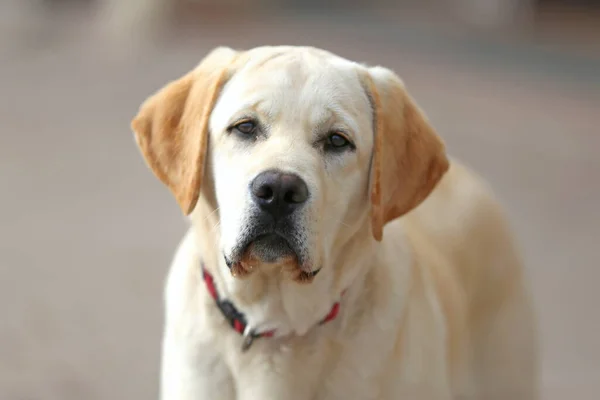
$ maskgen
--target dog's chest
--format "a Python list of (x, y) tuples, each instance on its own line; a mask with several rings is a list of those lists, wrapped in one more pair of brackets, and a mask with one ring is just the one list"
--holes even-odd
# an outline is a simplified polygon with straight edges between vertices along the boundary
[(351, 354), (340, 342), (322, 337), (318, 346), (311, 346), (305, 342), (301, 347), (294, 349), (283, 346), (276, 353), (265, 349), (272, 345), (264, 343), (258, 343), (249, 354), (237, 354), (229, 359), (234, 362), (232, 374), (236, 382), (235, 386), (238, 390), (238, 398), (245, 399), (270, 398), (283, 398), (291, 400), (303, 400), (310, 399), (321, 400), (341, 398), (352, 400), (381, 399), (381, 375), (387, 363), (384, 346), (379, 345), (378, 348), (364, 348)]
[(243, 353), (233, 346), (226, 346), (232, 350), (226, 355), (241, 398), (284, 398), (294, 400), (342, 398), (352, 400), (382, 399), (386, 378), (395, 353), (395, 339), (399, 325), (393, 318), (376, 323), (373, 319), (359, 329), (359, 325), (345, 327), (351, 335), (340, 335), (339, 324), (348, 323), (342, 319), (309, 334), (292, 344), (281, 341), (268, 339), (257, 342), (249, 352)]

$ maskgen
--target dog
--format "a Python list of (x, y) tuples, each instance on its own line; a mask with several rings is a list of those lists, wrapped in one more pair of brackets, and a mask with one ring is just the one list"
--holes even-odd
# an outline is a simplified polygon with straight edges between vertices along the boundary
[(318, 48), (268, 45), (243, 52), (222, 46), (213, 50), (190, 72), (148, 97), (131, 123), (134, 136), (148, 167), (171, 192), (192, 225), (177, 249), (166, 283), (160, 393), (163, 400), (366, 399), (537, 399), (538, 391), (536, 323), (526, 275), (506, 218), (486, 182), (463, 164), (447, 156), (444, 143), (393, 70), (353, 62)]

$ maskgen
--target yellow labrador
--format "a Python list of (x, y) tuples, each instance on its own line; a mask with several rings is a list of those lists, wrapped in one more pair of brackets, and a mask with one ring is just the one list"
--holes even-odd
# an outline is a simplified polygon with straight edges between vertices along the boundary
[(536, 345), (533, 313), (520, 261), (502, 213), (485, 184), (463, 166), (447, 158), (443, 144), (398, 77), (385, 67), (367, 67), (313, 47), (260, 47), (245, 52), (216, 48), (191, 72), (161, 89), (144, 103), (132, 123), (138, 145), (154, 174), (170, 189), (192, 225), (177, 251), (167, 282), (161, 387), (162, 400), (235, 399), (358, 399), (535, 399), (537, 395)]

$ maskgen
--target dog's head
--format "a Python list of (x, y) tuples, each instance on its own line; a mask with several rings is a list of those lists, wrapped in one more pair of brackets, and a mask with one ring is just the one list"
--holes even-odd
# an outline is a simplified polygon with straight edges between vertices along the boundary
[(261, 47), (243, 53), (223, 47), (213, 50), (193, 71), (166, 86), (146, 101), (132, 123), (137, 141), (148, 164), (158, 178), (170, 188), (185, 214), (192, 214), (200, 195), (206, 196), (218, 220), (220, 251), (234, 274), (242, 275), (265, 265), (284, 266), (300, 281), (310, 281), (315, 273), (332, 262), (334, 249), (361, 229), (370, 225), (374, 239), (381, 240), (386, 223), (410, 211), (428, 196), (448, 168), (443, 144), (394, 73), (382, 67), (369, 68), (318, 49), (294, 47)]

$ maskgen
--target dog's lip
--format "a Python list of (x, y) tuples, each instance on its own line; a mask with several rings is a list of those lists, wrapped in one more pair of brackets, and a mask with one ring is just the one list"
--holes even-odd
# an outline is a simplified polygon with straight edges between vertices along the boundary
[(286, 236), (279, 233), (275, 231), (269, 231), (254, 236), (250, 238), (240, 247), (240, 251), (235, 254), (232, 258), (229, 258), (224, 254), (225, 261), (230, 270), (233, 265), (240, 262), (243, 257), (251, 247), (254, 243), (262, 239), (268, 238), (270, 236), (284, 241), (298, 261), (300, 257), (296, 247)]
[[(270, 235), (274, 235), (276, 239), (284, 241), (292, 252), (294, 261), (288, 258), (284, 263), (289, 267), (291, 262), (297, 267), (292, 269), (287, 268), (287, 271), (291, 273), (292, 279), (299, 283), (306, 284), (312, 283), (316, 276), (322, 269), (322, 267), (314, 269), (308, 265), (301, 263), (297, 251), (284, 236), (276, 233), (264, 233), (256, 236), (248, 241), (239, 253), (232, 259), (228, 258), (227, 255), (223, 254), (225, 262), (234, 277), (242, 278), (248, 275), (254, 269), (256, 265), (264, 262), (266, 265), (273, 264), (268, 262), (257, 259), (252, 260), (251, 247), (255, 241)], [(275, 264), (279, 264), (277, 261)]]
[(270, 238), (274, 239), (278, 239), (282, 240), (295, 254), (295, 250), (292, 244), (284, 235), (280, 234), (275, 231), (271, 232), (269, 232), (261, 234), (258, 235), (250, 239), (250, 240), (244, 250), (247, 250), (248, 247), (254, 243), (263, 239), (267, 239)]
[(298, 258), (299, 255), (295, 247), (288, 238), (283, 235), (274, 231), (272, 232), (268, 232), (257, 235), (251, 238), (248, 242), (243, 249), (242, 254), (248, 250), (253, 244), (260, 241), (260, 240), (272, 238), (273, 239), (278, 239), (283, 241), (295, 255)]

